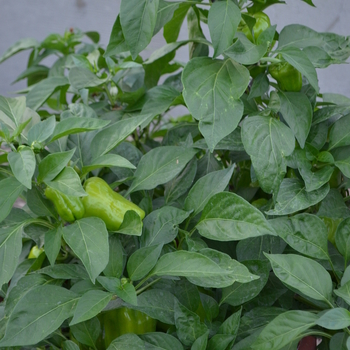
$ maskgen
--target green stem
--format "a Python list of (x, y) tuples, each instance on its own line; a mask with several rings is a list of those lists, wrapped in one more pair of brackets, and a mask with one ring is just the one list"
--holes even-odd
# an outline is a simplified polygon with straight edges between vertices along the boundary
[(113, 106), (114, 104), (114, 100), (110, 93), (110, 92), (106, 83), (104, 84), (104, 88), (106, 92), (106, 93), (111, 105)]
[(138, 290), (138, 288), (139, 288), (152, 276), (147, 276), (139, 282), (135, 287), (136, 290)]
[(159, 281), (162, 278), (158, 278), (154, 280), (145, 286), (136, 291), (137, 296), (138, 295), (151, 286)]
[(260, 62), (267, 62), (278, 63), (282, 62), (282, 61), (276, 58), (268, 57), (262, 57), (260, 60)]
[(54, 226), (48, 222), (44, 220), (40, 219), (32, 219), (27, 221), (28, 224), (38, 224), (42, 226), (46, 227), (50, 229), (54, 229), (56, 227)]
[(345, 197), (343, 198), (344, 202), (346, 202), (350, 200), (350, 196)]

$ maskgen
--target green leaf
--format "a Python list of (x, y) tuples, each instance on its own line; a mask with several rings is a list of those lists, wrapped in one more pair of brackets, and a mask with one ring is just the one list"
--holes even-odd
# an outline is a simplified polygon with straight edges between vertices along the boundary
[(189, 110), (195, 119), (199, 120), (199, 128), (205, 138), (211, 152), (218, 142), (233, 131), (237, 126), (243, 114), (243, 103), (239, 99), (246, 89), (249, 83), (250, 77), (249, 71), (243, 66), (229, 59), (224, 61), (215, 59), (199, 57), (191, 60), (187, 63), (182, 75), (182, 80), (184, 88), (183, 95), (184, 99)]
[(291, 214), (304, 209), (312, 206), (318, 203), (324, 199), (328, 193), (330, 188), (328, 183), (315, 191), (307, 192), (303, 183), (298, 179), (293, 179), (287, 178), (282, 181), (277, 197), (277, 202), (274, 209), (267, 212), (266, 214), (271, 215), (284, 215)]
[(65, 350), (78, 350), (80, 349), (78, 345), (72, 341), (70, 340), (65, 340), (62, 344), (62, 349)]
[(47, 155), (39, 164), (39, 169), (38, 182), (44, 182), (52, 180), (65, 168), (70, 160), (74, 154), (75, 148), (65, 152), (59, 152)]
[(33, 186), (32, 190), (27, 191), (27, 199), (26, 197), (28, 207), (32, 212), (38, 216), (51, 216), (56, 217), (57, 215), (54, 208), (53, 203), (44, 197), (42, 192), (40, 191), (39, 190), (37, 186)]
[(285, 217), (272, 220), (269, 221), (277, 234), (284, 239), (286, 243), (290, 245), (292, 248), (301, 253), (316, 259), (326, 260), (330, 259), (328, 251), (328, 231), (326, 226), (321, 219), (314, 215), (303, 213), (294, 216), (290, 218)]
[(186, 346), (191, 346), (197, 338), (206, 333), (208, 329), (207, 329), (206, 325), (200, 322), (200, 317), (195, 313), (189, 310), (185, 306), (181, 305), (176, 299), (174, 309), (175, 313), (174, 315), (175, 319), (176, 333), (182, 343)]
[(1, 286), (6, 283), (10, 281), (17, 267), (22, 249), (22, 240), (23, 224), (21, 223), (5, 227), (0, 228), (0, 266), (2, 267), (0, 271), (0, 282)]
[(234, 44), (227, 48), (224, 52), (225, 55), (238, 62), (242, 64), (248, 65), (257, 63), (265, 54), (268, 48), (267, 43), (263, 43), (258, 45), (253, 44), (243, 33), (237, 33), (238, 39)]
[(150, 332), (152, 333), (148, 333), (140, 335), (139, 336), (145, 343), (146, 347), (150, 346), (148, 344), (153, 345), (155, 349), (170, 350), (184, 350), (183, 346), (178, 339), (171, 335), (166, 333), (156, 332)]
[(260, 278), (249, 283), (244, 283), (236, 282), (227, 288), (223, 288), (222, 292), (222, 296), (220, 301), (220, 305), (226, 303), (233, 306), (238, 306), (245, 303), (250, 300), (258, 296), (261, 291), (266, 284), (268, 280), (270, 269), (270, 265), (268, 261), (254, 260), (249, 260), (242, 263), (256, 275), (258, 275)]
[(232, 42), (238, 27), (241, 17), (240, 9), (233, 2), (229, 0), (224, 1), (216, 2), (210, 7), (208, 19), (208, 25), (214, 48), (214, 58), (222, 54), (225, 49), (230, 46)]
[(62, 231), (62, 227), (59, 227), (52, 230), (47, 231), (45, 234), (45, 253), (52, 267), (54, 265), (57, 257), (59, 253), (61, 246)]
[(335, 243), (338, 250), (345, 260), (345, 264), (346, 266), (350, 258), (350, 218), (345, 218), (338, 226), (335, 235)]
[(203, 350), (207, 349), (208, 339), (208, 333), (210, 332), (206, 332), (195, 340), (191, 347), (191, 350)]
[(0, 63), (4, 62), (7, 59), (19, 52), (23, 50), (25, 50), (35, 48), (39, 46), (39, 42), (35, 39), (31, 38), (23, 38), (25, 39), (21, 39), (16, 42), (4, 52), (0, 58)]
[(122, 0), (120, 8), (120, 14), (121, 24), (125, 39), (134, 60), (140, 52), (147, 47), (151, 40), (154, 32), (157, 18), (157, 13), (159, 2), (158, 0)]
[(350, 129), (349, 125), (350, 121), (350, 114), (348, 114), (335, 122), (331, 128), (329, 134), (329, 146), (328, 150), (332, 150), (332, 149), (344, 146), (346, 146), (350, 145)]
[(174, 14), (175, 10), (177, 10), (180, 4), (178, 3), (173, 3), (163, 0), (159, 0), (159, 2), (157, 14), (157, 19), (153, 35), (154, 35), (160, 31), (172, 18)]
[(338, 167), (341, 171), (346, 177), (350, 178), (350, 147), (348, 146), (346, 147), (336, 148), (332, 153), (333, 156), (335, 161), (334, 163), (336, 167)]
[(81, 184), (79, 176), (72, 167), (65, 167), (52, 181), (46, 181), (46, 184), (56, 190), (68, 196), (73, 196), (78, 197), (87, 196), (87, 194), (84, 190)]
[(25, 188), (15, 177), (10, 177), (0, 181), (0, 194), (1, 192), (0, 201), (0, 223), (7, 217), (11, 210), (16, 200)]
[(141, 236), (142, 232), (142, 228), (143, 224), (141, 219), (139, 215), (133, 210), (128, 210), (125, 214), (121, 225), (116, 232), (121, 233), (127, 235)]
[(177, 39), (179, 35), (181, 27), (189, 9), (192, 5), (188, 3), (180, 3), (178, 8), (176, 9), (172, 18), (164, 27), (163, 32), (164, 37), (167, 43), (175, 42)]
[(277, 193), (286, 172), (286, 161), (285, 157), (289, 155), (293, 152), (295, 144), (294, 136), (291, 130), (281, 122), (273, 118), (261, 116), (254, 116), (244, 120), (242, 127), (242, 141), (246, 151), (251, 157), (252, 162), (257, 178), (262, 189), (268, 193)]
[(127, 350), (131, 349), (136, 350), (144, 350), (145, 348), (144, 342), (135, 334), (131, 333), (127, 334), (125, 334), (113, 340), (112, 342), (107, 349), (108, 350)]
[(10, 165), (11, 169), (17, 180), (30, 190), (32, 187), (32, 178), (34, 174), (36, 163), (35, 157), (34, 153), (30, 147), (25, 147), (16, 152), (12, 152), (8, 154), (8, 161)]
[(236, 261), (231, 259), (228, 255), (215, 251), (216, 256), (214, 256), (212, 261), (210, 254), (213, 251), (209, 250), (204, 250), (203, 253), (208, 253), (209, 257), (200, 252), (178, 251), (169, 253), (162, 255), (153, 269), (150, 273), (150, 276), (158, 275), (159, 276), (182, 276), (188, 278), (190, 282), (203, 287), (214, 287), (218, 288), (227, 287), (237, 280), (244, 282), (248, 282), (258, 277), (257, 276), (250, 274), (247, 268), (240, 264)]
[(312, 107), (310, 101), (304, 93), (292, 92), (284, 92), (280, 91), (278, 94), (281, 104), (280, 111), (282, 114), (284, 119), (290, 127), (299, 143), (301, 148), (304, 148), (306, 140), (310, 130), (312, 121), (313, 113)]
[(142, 157), (134, 174), (134, 179), (128, 191), (128, 193), (145, 189), (152, 189), (161, 184), (163, 184), (169, 181), (179, 174), (186, 165), (198, 151), (190, 148), (174, 146), (164, 146), (162, 147), (154, 148)]
[(105, 276), (110, 277), (115, 277), (120, 278), (123, 272), (124, 266), (124, 261), (126, 257), (126, 253), (124, 251), (123, 247), (119, 238), (117, 235), (109, 235), (109, 259), (108, 263), (103, 272)]
[(50, 285), (43, 285), (33, 289), (20, 299), (10, 316), (6, 330), (5, 336), (0, 340), (0, 347), (15, 346), (24, 346), (33, 345), (39, 342), (55, 331), (65, 320), (73, 315), (73, 311), (77, 301), (77, 295), (70, 291), (61, 287)]
[[(14, 129), (19, 126), (25, 112), (26, 106), (26, 99), (24, 96), (15, 98), (7, 98), (3, 96), (0, 96), (0, 111), (2, 111), (5, 115), (6, 116), (0, 114), (0, 120), (2, 120), (6, 124), (14, 128)], [(9, 123), (6, 117), (10, 118), (11, 122), (13, 123)]]
[(213, 195), (204, 208), (199, 222), (196, 227), (201, 235), (212, 240), (223, 241), (241, 240), (250, 237), (254, 237), (267, 234), (275, 235), (275, 233), (266, 220), (262, 213), (241, 197), (233, 193), (227, 192), (223, 192)]
[(216, 194), (225, 190), (232, 176), (234, 166), (221, 170), (210, 173), (200, 178), (194, 185), (191, 189), (185, 201), (184, 209), (188, 211), (193, 210), (192, 216), (194, 216), (201, 212), (211, 197)]
[(350, 305), (350, 281), (345, 282), (347, 283), (341, 284), (343, 285), (339, 288), (334, 290), (334, 293), (339, 297), (343, 299), (346, 303)]
[(174, 207), (169, 206), (165, 206), (157, 210), (152, 211), (143, 221), (144, 228), (143, 233), (140, 239), (140, 243), (141, 247), (145, 247), (150, 246), (161, 244), (165, 244), (169, 243), (175, 239), (178, 233), (178, 225), (182, 223), (189, 215), (189, 212), (184, 211)]
[(298, 339), (299, 335), (316, 324), (318, 317), (316, 314), (306, 311), (292, 310), (293, 311), (288, 311), (278, 316), (274, 319), (266, 326), (252, 345), (252, 349), (267, 350), (278, 350), (282, 348), (292, 341)]
[(36, 141), (36, 142), (41, 143), (45, 141), (51, 136), (54, 131), (56, 123), (55, 115), (50, 117), (34, 125), (33, 126), (28, 132), (28, 144), (32, 146), (32, 143)]
[(112, 293), (108, 293), (100, 290), (90, 290), (84, 294), (79, 300), (76, 307), (72, 321), (68, 324), (71, 326), (84, 321), (88, 320), (92, 318), (101, 312), (107, 305), (111, 299), (113, 295)]
[(109, 251), (108, 246), (108, 233), (104, 223), (101, 219), (93, 217), (95, 218), (85, 218), (77, 221), (73, 224), (63, 228), (63, 237), (72, 250), (80, 259), (84, 265), (93, 283), (94, 283), (96, 278), (105, 268), (108, 262)]
[[(250, 100), (256, 97), (260, 97), (266, 93), (267, 93), (270, 87), (269, 86), (269, 81), (266, 74), (259, 74), (255, 79), (254, 77), (253, 82), (249, 95), (248, 100)], [(273, 94), (270, 94), (270, 103), (273, 102)]]
[(113, 26), (110, 36), (109, 43), (108, 43), (104, 57), (109, 57), (124, 52), (129, 51), (129, 49), (125, 41), (125, 40), (120, 21), (120, 16), (118, 15)]
[(299, 255), (291, 254), (268, 254), (264, 253), (270, 261), (275, 275), (286, 285), (296, 290), (313, 299), (323, 301), (329, 305), (331, 305), (332, 295), (332, 281), (330, 275), (320, 264), (313, 260)]
[(136, 167), (125, 158), (115, 154), (108, 154), (101, 156), (91, 161), (89, 165), (85, 165), (82, 169), (82, 173), (85, 174), (93, 170), (105, 167), (115, 167), (113, 166), (124, 168), (132, 169), (136, 169)]
[(100, 284), (106, 289), (112, 293), (116, 294), (116, 295), (124, 301), (132, 305), (137, 305), (137, 296), (135, 288), (131, 283), (125, 283), (123, 284), (119, 278), (99, 276), (97, 279)]
[(56, 124), (52, 137), (49, 142), (52, 142), (62, 137), (72, 134), (91, 131), (95, 130), (100, 129), (108, 125), (111, 121), (101, 120), (94, 118), (71, 117), (63, 120)]
[(41, 269), (36, 272), (37, 273), (44, 274), (56, 279), (89, 279), (89, 277), (87, 273), (85, 268), (80, 264), (57, 264), (59, 265), (48, 266)]
[(63, 76), (53, 76), (45, 79), (36, 84), (29, 92), (26, 99), (28, 107), (34, 110), (36, 110), (43, 105), (46, 101), (54, 92), (63, 87), (69, 84), (69, 82), (67, 78)]
[(124, 119), (117, 122), (98, 132), (92, 140), (91, 145), (92, 154), (95, 159), (107, 153), (114, 148), (133, 132), (137, 127), (149, 119), (149, 116), (141, 115), (140, 116)]
[(127, 266), (128, 276), (132, 281), (136, 281), (141, 279), (146, 276), (149, 271), (154, 267), (160, 255), (163, 245), (164, 244), (155, 245), (141, 248), (140, 248), (133, 253), (128, 260)]
[(106, 82), (108, 78), (107, 77), (102, 79), (95, 75), (94, 73), (87, 69), (80, 67), (74, 67), (70, 69), (68, 77), (69, 81), (69, 82), (74, 88), (78, 90), (93, 87), (99, 86)]
[(350, 312), (347, 310), (343, 308), (334, 308), (330, 310), (329, 310), (322, 314), (318, 320), (317, 320), (316, 324), (322, 327), (327, 329), (334, 330), (346, 328), (350, 325)]
[(284, 59), (299, 71), (302, 75), (306, 77), (310, 84), (315, 90), (318, 94), (319, 89), (316, 69), (310, 61), (306, 54), (300, 50), (296, 48), (290, 47), (286, 47), (279, 51)]
[(72, 333), (75, 339), (79, 341), (81, 343), (93, 348), (95, 347), (95, 344), (100, 334), (100, 332), (101, 326), (98, 318), (96, 317), (84, 322), (71, 326), (70, 325), (70, 330)]

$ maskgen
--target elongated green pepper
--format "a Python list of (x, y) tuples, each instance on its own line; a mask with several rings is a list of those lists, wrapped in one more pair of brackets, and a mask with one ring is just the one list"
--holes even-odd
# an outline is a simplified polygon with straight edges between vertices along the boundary
[(103, 314), (104, 334), (105, 347), (107, 348), (113, 340), (120, 336), (124, 334), (130, 333), (139, 334), (144, 334), (150, 332), (155, 332), (156, 328), (156, 320), (141, 312), (136, 310), (130, 309), (126, 307), (121, 308), (109, 311)]
[(269, 72), (273, 78), (277, 81), (278, 85), (283, 91), (298, 92), (302, 89), (302, 74), (295, 68), (287, 62), (280, 62), (282, 63), (272, 64), (269, 67)]
[(85, 217), (99, 217), (105, 222), (106, 226), (109, 231), (114, 231), (118, 230), (124, 218), (125, 213), (129, 210), (133, 210), (143, 219), (145, 216), (145, 212), (135, 204), (129, 201), (117, 192), (113, 191), (103, 179), (96, 177), (92, 177), (87, 180), (84, 185), (85, 190), (88, 195), (81, 199), (85, 209)]
[(52, 201), (58, 214), (59, 214), (62, 219), (70, 223), (82, 218), (84, 215), (85, 210), (83, 205), (79, 197), (67, 196), (48, 186), (45, 191), (45, 195), (48, 199)]

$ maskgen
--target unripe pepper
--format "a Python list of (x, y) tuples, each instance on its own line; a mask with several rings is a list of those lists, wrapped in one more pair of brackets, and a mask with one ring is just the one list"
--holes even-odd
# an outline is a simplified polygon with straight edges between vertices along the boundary
[(301, 91), (302, 85), (302, 74), (295, 68), (292, 65), (285, 61), (280, 63), (272, 64), (269, 67), (269, 72), (271, 75), (277, 82), (282, 91), (297, 92)]
[(141, 312), (136, 310), (130, 309), (126, 307), (115, 309), (107, 312), (103, 314), (104, 334), (105, 347), (107, 348), (113, 340), (120, 336), (124, 334), (130, 333), (137, 334), (143, 334), (156, 331), (156, 320)]
[(244, 33), (251, 42), (253, 42), (259, 37), (261, 33), (271, 26), (271, 23), (269, 18), (265, 13), (261, 12), (256, 12), (258, 13), (251, 14), (250, 16), (254, 17), (256, 21), (256, 22), (253, 27), (254, 40), (251, 31), (244, 21), (243, 20), (244, 24), (239, 30)]
[(145, 212), (135, 204), (129, 201), (117, 192), (113, 191), (103, 179), (96, 177), (91, 177), (85, 182), (84, 186), (85, 190), (88, 195), (81, 199), (85, 209), (84, 217), (99, 217), (105, 222), (106, 226), (109, 231), (114, 231), (118, 230), (124, 218), (125, 213), (129, 210), (133, 210), (139, 215), (142, 220), (145, 216)]
[(44, 252), (44, 248), (40, 248), (36, 245), (32, 247), (28, 256), (28, 259), (34, 259), (38, 258), (40, 254)]
[(70, 223), (82, 218), (84, 215), (85, 210), (80, 198), (71, 196), (67, 196), (48, 186), (45, 191), (45, 195), (48, 199), (52, 201), (58, 214), (59, 214), (62, 219)]

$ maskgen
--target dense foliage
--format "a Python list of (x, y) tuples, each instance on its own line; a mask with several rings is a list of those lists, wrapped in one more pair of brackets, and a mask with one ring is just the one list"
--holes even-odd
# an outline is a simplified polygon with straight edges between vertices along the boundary
[[(16, 98), (0, 97), (0, 340), (0, 347), (67, 349), (124, 349), (259, 350), (296, 349), (300, 340), (309, 334), (322, 340), (318, 349), (350, 349), (350, 207), (350, 98), (337, 94), (320, 94), (316, 69), (346, 62), (350, 54), (350, 38), (330, 33), (319, 33), (303, 25), (288, 25), (278, 32), (262, 12), (269, 6), (284, 2), (277, 0), (170, 1), (160, 0), (123, 0), (107, 48), (100, 47), (98, 33), (72, 29), (61, 35), (52, 33), (42, 43), (32, 39), (22, 39), (4, 53), (0, 62), (23, 50), (30, 50), (28, 65), (16, 80), (26, 79), (28, 87)], [(160, 30), (168, 43), (145, 59), (140, 54)], [(183, 46), (189, 47), (189, 61), (185, 64), (175, 60), (176, 51)], [(86, 187), (92, 177), (101, 178), (103, 190)], [(188, 40), (176, 41), (184, 21), (188, 28)], [(123, 201), (115, 210), (118, 199), (110, 188), (135, 204)], [(205, 38), (202, 28), (208, 25), (211, 38)]]

